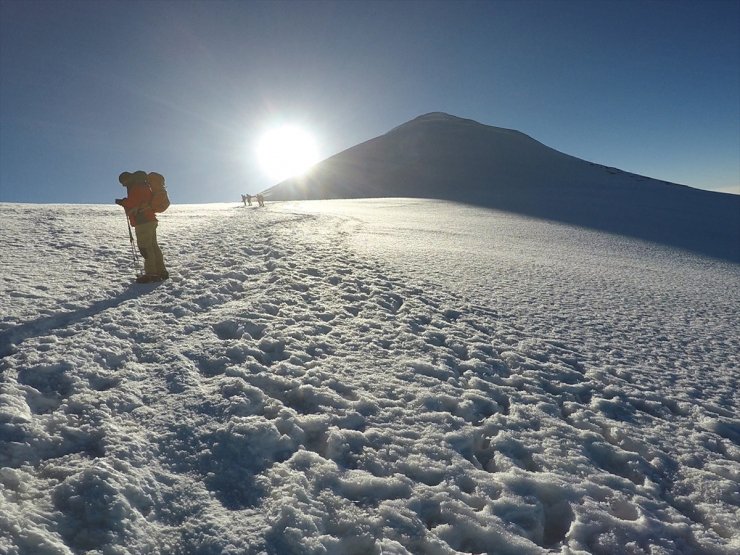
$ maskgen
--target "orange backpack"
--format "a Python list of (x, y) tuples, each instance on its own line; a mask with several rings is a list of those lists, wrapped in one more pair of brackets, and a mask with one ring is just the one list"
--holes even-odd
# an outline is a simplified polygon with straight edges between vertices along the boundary
[(152, 198), (150, 204), (151, 207), (154, 212), (159, 213), (164, 212), (170, 206), (170, 202), (165, 184), (165, 179), (160, 173), (152, 172), (147, 175), (147, 180), (152, 192)]

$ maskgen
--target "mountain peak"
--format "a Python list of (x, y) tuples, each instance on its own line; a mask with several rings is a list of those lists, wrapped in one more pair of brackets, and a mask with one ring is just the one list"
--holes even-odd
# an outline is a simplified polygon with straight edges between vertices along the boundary
[(410, 127), (415, 127), (419, 125), (432, 123), (433, 124), (443, 124), (484, 126), (482, 124), (470, 119), (466, 119), (443, 112), (431, 112), (429, 113), (423, 114), (411, 120), (392, 129), (389, 133), (393, 132), (400, 129), (406, 129)]
[[(305, 176), (288, 180), (270, 189), (268, 195), (275, 200), (338, 198), (408, 197), (452, 200), (610, 232), (681, 247), (735, 261), (740, 260), (737, 242), (740, 237), (737, 226), (740, 198), (692, 189), (651, 179), (573, 157), (549, 147), (521, 132), (487, 125), (441, 112), (431, 112), (417, 117), (380, 136), (350, 148), (318, 164)], [(725, 237), (709, 248), (708, 236)]]
[(411, 121), (473, 121), (469, 120), (443, 112), (430, 112), (419, 116)]
[(521, 138), (533, 139), (520, 131), (488, 125), (479, 122), (471, 119), (460, 117), (443, 112), (430, 112), (419, 116), (390, 130), (386, 135), (393, 135), (399, 132), (425, 133), (431, 130), (438, 131), (444, 129), (452, 132), (465, 134), (473, 132), (494, 133)]

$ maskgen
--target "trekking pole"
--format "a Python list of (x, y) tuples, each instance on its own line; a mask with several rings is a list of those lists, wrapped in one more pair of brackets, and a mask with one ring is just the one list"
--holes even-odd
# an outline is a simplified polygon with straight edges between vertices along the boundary
[(134, 268), (137, 274), (141, 274), (141, 268), (134, 244), (134, 240), (132, 232), (130, 223), (127, 215), (124, 211), (126, 218), (127, 223), (131, 249), (133, 260)]

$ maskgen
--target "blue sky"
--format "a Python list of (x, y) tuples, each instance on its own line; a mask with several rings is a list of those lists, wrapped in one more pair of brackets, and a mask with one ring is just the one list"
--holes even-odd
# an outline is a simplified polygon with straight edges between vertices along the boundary
[(328, 157), (427, 112), (442, 111), (490, 125), (517, 129), (562, 152), (636, 173), (710, 190), (740, 191), (740, 4), (737, 0), (671, 1), (619, 1), (357, 2), (113, 1), (84, 2), (0, 0), (0, 201), (31, 202), (107, 203), (122, 192), (116, 178), (121, 171), (141, 169), (164, 173), (174, 202), (238, 201), (241, 192), (257, 192), (273, 184), (257, 163), (254, 151), (261, 134), (281, 123), (299, 124), (316, 135), (321, 156)]

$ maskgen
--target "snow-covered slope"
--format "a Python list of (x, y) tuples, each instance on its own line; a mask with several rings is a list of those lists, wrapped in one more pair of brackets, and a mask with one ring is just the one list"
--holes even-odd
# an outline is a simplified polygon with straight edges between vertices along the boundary
[(737, 553), (740, 548), (740, 424), (738, 417), (740, 267), (610, 235), (446, 202), (399, 200), (276, 203), (258, 210), (224, 205), (174, 206), (161, 218), (161, 240), (173, 279), (159, 285), (131, 285), (131, 254), (123, 215), (117, 207), (0, 205), (3, 228), (0, 275), (0, 552), (5, 554), (148, 553), (344, 554)]
[(417, 118), (383, 135), (344, 151), (318, 164), (306, 176), (285, 181), (266, 192), (270, 199), (279, 200), (337, 198), (409, 197), (444, 199), (510, 211), (648, 240), (734, 261), (740, 261), (740, 196), (706, 191), (660, 181), (585, 161), (554, 150), (519, 132), (490, 126), (442, 113), (432, 113)]

